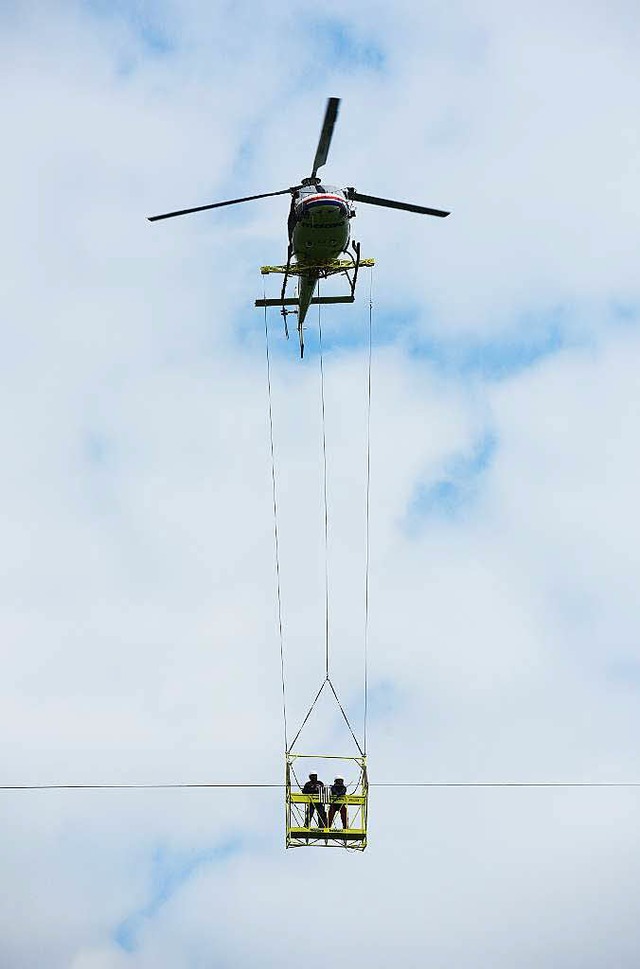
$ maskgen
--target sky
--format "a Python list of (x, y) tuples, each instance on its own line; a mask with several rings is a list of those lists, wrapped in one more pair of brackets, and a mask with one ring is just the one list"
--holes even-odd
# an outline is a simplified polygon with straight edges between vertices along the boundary
[[(628, 0), (525, 4), (454, 2), (205, 3), (201, 0), (21, 0), (0, 6), (3, 202), (1, 403), (0, 759), (2, 784), (281, 783), (285, 770), (275, 579), (264, 318), (252, 301), (279, 286), (258, 268), (285, 260), (287, 196), (162, 223), (147, 223), (149, 214), (292, 186), (310, 169), (327, 96), (343, 98), (325, 177), (328, 183), (452, 211), (445, 221), (359, 205), (352, 231), (377, 266), (362, 275), (355, 306), (322, 313), (327, 441), (331, 663), (336, 690), (359, 731), (362, 718), (368, 322), (372, 303), (371, 506), (368, 759), (371, 782), (640, 782), (639, 454), (640, 250), (639, 10)], [(639, 964), (640, 788), (378, 788), (372, 790), (367, 851), (284, 850), (282, 789), (1, 791), (0, 964), (15, 969), (220, 969), (357, 959), (370, 966), (632, 968)], [(324, 675), (324, 588), (320, 374), (316, 315), (310, 313), (304, 362), (275, 312), (267, 317), (271, 354), (288, 723), (299, 724)], [(308, 741), (328, 750), (345, 742), (331, 704), (321, 708)]]

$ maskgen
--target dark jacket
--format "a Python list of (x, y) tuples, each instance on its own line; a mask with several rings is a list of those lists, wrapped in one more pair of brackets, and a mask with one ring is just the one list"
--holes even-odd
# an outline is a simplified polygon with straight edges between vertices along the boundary
[(335, 783), (331, 785), (331, 794), (335, 797), (344, 797), (347, 793), (347, 787), (343, 784), (337, 784)]
[(322, 781), (319, 780), (315, 782), (308, 780), (302, 789), (302, 794), (311, 794), (320, 795), (323, 790), (325, 786)]

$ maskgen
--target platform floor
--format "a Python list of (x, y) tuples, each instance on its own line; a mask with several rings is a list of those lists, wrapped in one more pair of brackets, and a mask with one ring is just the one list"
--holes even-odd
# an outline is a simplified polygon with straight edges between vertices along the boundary
[(361, 828), (349, 828), (345, 829), (310, 827), (293, 827), (288, 829), (288, 836), (291, 838), (298, 838), (334, 840), (345, 841), (363, 841), (366, 837), (366, 830)]

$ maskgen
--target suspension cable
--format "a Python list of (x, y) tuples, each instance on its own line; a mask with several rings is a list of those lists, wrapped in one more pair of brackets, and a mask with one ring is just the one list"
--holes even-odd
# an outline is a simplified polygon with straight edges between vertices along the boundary
[(368, 689), (368, 654), (369, 632), (370, 586), (370, 495), (371, 473), (371, 401), (372, 379), (372, 315), (373, 305), (372, 294), (373, 268), (369, 272), (369, 298), (368, 343), (367, 391), (366, 418), (366, 477), (365, 518), (365, 547), (364, 634), (363, 733), (363, 754), (366, 755), (367, 747)]
[[(319, 360), (320, 364), (321, 411), (322, 452), (323, 466), (323, 499), (324, 521), (324, 560), (325, 582), (325, 678), (329, 679), (329, 570), (328, 559), (329, 555), (328, 548), (329, 544), (328, 533), (328, 504), (326, 426), (325, 401), (325, 384), (322, 337), (321, 307), (318, 303)], [(318, 281), (318, 295), (320, 295), (320, 285)]]
[(308, 711), (291, 744), (287, 749), (286, 753), (292, 751), (299, 736), (308, 720), (319, 698), (328, 682), (330, 683), (329, 677), (326, 676), (321, 685)]
[(356, 746), (361, 756), (365, 755), (364, 751), (357, 739), (346, 713), (341, 703), (331, 679), (328, 677), (326, 681), (329, 685), (342, 715), (345, 721)]
[(365, 557), (364, 707), (363, 746), (360, 745), (330, 677), (330, 597), (329, 574), (329, 526), (325, 380), (321, 306), (318, 302), (319, 361), (321, 404), (321, 425), (324, 545), (324, 613), (325, 677), (291, 744), (289, 746), (286, 712), (284, 645), (278, 525), (277, 494), (273, 424), (272, 392), (267, 307), (264, 307), (265, 343), (267, 371), (268, 405), (272, 485), (277, 597), (285, 752), (293, 749), (319, 698), (328, 683), (341, 713), (361, 756), (366, 754), (367, 698), (367, 663), (369, 606), (370, 451), (371, 370), (372, 348), (372, 276), (370, 274), (368, 379), (367, 394), (367, 429)]
[(288, 748), (285, 677), (283, 624), (282, 611), (281, 578), (278, 523), (277, 493), (273, 423), (271, 372), (267, 310), (265, 305), (264, 310), (265, 344), (268, 397), (268, 415), (270, 446), (273, 515), (277, 602), (277, 614), (279, 637), (283, 722), (285, 753)]

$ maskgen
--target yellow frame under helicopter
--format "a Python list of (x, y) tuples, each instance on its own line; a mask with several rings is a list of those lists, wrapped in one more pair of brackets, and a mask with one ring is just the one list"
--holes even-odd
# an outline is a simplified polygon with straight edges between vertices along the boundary
[(352, 243), (356, 255), (347, 259), (336, 259), (317, 264), (294, 262), (288, 261), (286, 265), (267, 265), (260, 268), (261, 275), (280, 274), (284, 276), (280, 298), (265, 298), (255, 300), (255, 307), (281, 307), (285, 319), (288, 312), (296, 312), (296, 310), (287, 311), (286, 307), (298, 307), (300, 302), (297, 297), (285, 298), (285, 292), (289, 277), (299, 277), (312, 276), (318, 279), (325, 279), (333, 275), (343, 274), (349, 282), (350, 293), (343, 296), (312, 297), (310, 304), (354, 303), (359, 267), (372, 267), (376, 264), (374, 258), (360, 258), (360, 243)]
[[(287, 752), (286, 757), (286, 848), (311, 845), (341, 847), (353, 850), (365, 850), (367, 843), (368, 781), (365, 756), (304, 755)], [(301, 758), (307, 760), (332, 760), (356, 764), (359, 770), (359, 777), (356, 787), (356, 793), (335, 797), (331, 795), (330, 786), (326, 786), (321, 795), (307, 794), (302, 793), (300, 783), (295, 775), (294, 762)], [(334, 827), (322, 827), (307, 825), (306, 820), (311, 804), (321, 804), (327, 808), (333, 805), (337, 807), (345, 806), (355, 808), (349, 820), (349, 825), (346, 829)], [(298, 790), (292, 788), (292, 775), (295, 784)]]
[[(266, 275), (274, 273), (283, 275), (280, 298), (265, 298), (255, 300), (255, 307), (279, 307), (284, 320), (285, 336), (289, 337), (287, 318), (290, 314), (296, 314), (301, 357), (304, 353), (303, 325), (309, 306), (316, 304), (354, 303), (359, 267), (364, 266), (371, 267), (375, 265), (375, 260), (371, 258), (362, 259), (360, 253), (360, 243), (352, 242), (354, 255), (349, 254), (349, 259), (333, 259), (318, 263), (306, 262), (291, 262), (292, 249), (290, 244), (287, 265), (261, 266), (261, 274)], [(334, 275), (344, 275), (348, 281), (350, 292), (342, 296), (313, 296), (318, 281)], [(293, 297), (286, 297), (287, 282), (291, 277), (298, 277), (297, 295)]]

